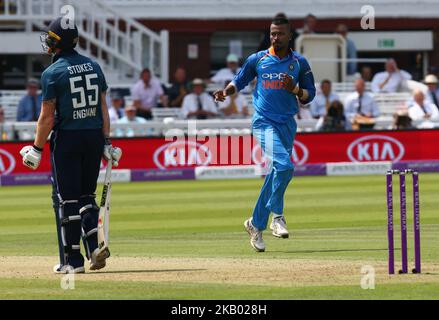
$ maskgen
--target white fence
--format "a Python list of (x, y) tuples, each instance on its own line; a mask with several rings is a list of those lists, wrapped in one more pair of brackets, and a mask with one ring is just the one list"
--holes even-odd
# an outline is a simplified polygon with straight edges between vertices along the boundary
[[(166, 121), (161, 121), (153, 120), (146, 123), (120, 124), (116, 123), (111, 125), (111, 137), (137, 137), (141, 136), (158, 137), (169, 137), (180, 136), (184, 134), (202, 136), (231, 135), (247, 135), (251, 133), (251, 119), (235, 119), (191, 120), (173, 120), (169, 119)], [(0, 126), (0, 131), (5, 132), (7, 139), (2, 140), (32, 140), (35, 138), (36, 122), (15, 122)], [(298, 121), (298, 132), (311, 132), (315, 130), (318, 120), (314, 119), (303, 119)], [(390, 130), (393, 126), (393, 117), (381, 117), (376, 121), (375, 130)], [(430, 122), (427, 128), (439, 128), (439, 121), (434, 122)], [(412, 123), (414, 127), (421, 126), (424, 121), (416, 121)], [(0, 135), (0, 141), (5, 137)]]
[(169, 64), (169, 36), (167, 31), (163, 30), (159, 33), (154, 32), (134, 19), (123, 14), (105, 1), (97, 0), (77, 0), (73, 1), (65, 0), (1, 0), (0, 5), (0, 22), (21, 25), (24, 32), (32, 32), (32, 25), (42, 30), (48, 22), (61, 15), (61, 8), (65, 8), (66, 4), (75, 8), (75, 22), (79, 30), (80, 39), (78, 47), (78, 51), (97, 60), (103, 68), (109, 82), (116, 82), (137, 79), (139, 72), (143, 67), (147, 67), (164, 82), (168, 82)]

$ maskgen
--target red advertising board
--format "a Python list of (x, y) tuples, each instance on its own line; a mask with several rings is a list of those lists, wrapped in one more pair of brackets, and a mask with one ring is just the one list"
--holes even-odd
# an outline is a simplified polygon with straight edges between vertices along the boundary
[[(293, 161), (298, 164), (338, 162), (394, 161), (439, 159), (439, 130), (416, 130), (412, 131), (387, 131), (336, 133), (301, 133), (297, 134), (293, 155)], [(242, 137), (220, 137), (176, 138), (168, 140), (161, 138), (148, 138), (114, 139), (113, 144), (123, 149), (123, 158), (119, 165), (121, 169), (153, 169), (183, 168), (198, 166), (217, 165), (240, 165), (257, 164), (263, 161), (258, 143), (250, 136)], [(19, 151), (27, 143), (2, 142), (0, 146), (0, 174), (23, 173), (30, 171), (22, 165)], [(49, 146), (46, 144), (42, 163), (37, 172), (50, 172), (50, 157)]]

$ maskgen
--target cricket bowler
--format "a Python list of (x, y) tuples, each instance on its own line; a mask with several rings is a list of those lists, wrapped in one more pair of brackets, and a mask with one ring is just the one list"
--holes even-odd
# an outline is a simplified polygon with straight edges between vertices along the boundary
[(292, 36), (289, 21), (285, 18), (275, 18), (272, 22), (270, 28), (270, 38), (271, 46), (268, 50), (260, 51), (248, 57), (241, 70), (230, 84), (223, 90), (217, 90), (214, 94), (216, 101), (224, 101), (225, 97), (243, 89), (246, 85), (256, 77), (257, 83), (253, 95), (253, 100), (255, 112), (252, 121), (252, 132), (259, 142), (267, 160), (269, 169), (251, 218), (245, 221), (244, 225), (251, 238), (250, 242), (252, 247), (258, 252), (265, 252), (265, 245), (261, 233), (266, 229), (270, 213), (274, 213), (270, 227), (274, 236), (281, 238), (288, 238), (289, 234), (283, 213), (284, 209), (284, 194), (294, 172), (294, 165), (291, 159), (293, 144), (297, 128), (294, 116), (299, 112), (298, 98), (302, 104), (309, 104), (313, 99), (316, 91), (312, 72), (306, 59), (288, 47)]
[(105, 98), (107, 86), (103, 72), (96, 62), (80, 54), (74, 49), (78, 42), (78, 30), (73, 21), (63, 16), (51, 22), (46, 32), (42, 34), (41, 39), (44, 51), (53, 56), (52, 64), (43, 72), (41, 79), (42, 87), (42, 108), (37, 124), (36, 135), (33, 146), (26, 146), (21, 151), (24, 165), (34, 170), (38, 169), (46, 140), (51, 132), (50, 143), (53, 191), (52, 196), (56, 219), (60, 261), (53, 269), (55, 273), (84, 273), (84, 258), (80, 250), (80, 241), (82, 237), (87, 258), (90, 262), (90, 271), (104, 268), (110, 251), (100, 252), (97, 241), (98, 206), (95, 201), (95, 194), (102, 156), (116, 165), (121, 156), (121, 149), (113, 148), (109, 139), (110, 127), (108, 111)]

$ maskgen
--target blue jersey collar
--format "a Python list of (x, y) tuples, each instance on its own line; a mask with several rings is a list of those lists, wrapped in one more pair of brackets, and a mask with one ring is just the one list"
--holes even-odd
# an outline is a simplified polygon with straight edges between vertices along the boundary
[(288, 54), (283, 58), (282, 59), (277, 56), (273, 47), (271, 46), (268, 50), (268, 54), (275, 57), (280, 60), (288, 59), (289, 57), (293, 55), (293, 51), (290, 47)]
[(78, 54), (76, 50), (72, 49), (68, 50), (64, 50), (59, 53), (54, 55), (52, 61), (52, 63), (56, 62), (59, 58), (72, 55)]

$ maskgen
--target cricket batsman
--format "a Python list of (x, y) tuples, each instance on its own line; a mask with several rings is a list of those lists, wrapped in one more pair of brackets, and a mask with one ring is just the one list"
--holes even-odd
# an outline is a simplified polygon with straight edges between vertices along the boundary
[(283, 213), (284, 209), (284, 194), (293, 175), (294, 165), (291, 160), (293, 144), (297, 128), (294, 116), (299, 111), (297, 98), (303, 105), (311, 102), (315, 95), (315, 88), (313, 75), (307, 60), (296, 52), (289, 48), (289, 42), (292, 36), (289, 21), (284, 18), (275, 18), (272, 22), (270, 28), (270, 35), (271, 47), (267, 50), (261, 51), (249, 56), (241, 70), (230, 84), (223, 90), (215, 91), (214, 96), (217, 101), (224, 101), (225, 97), (243, 89), (246, 85), (256, 77), (257, 83), (253, 95), (253, 100), (255, 111), (252, 121), (252, 134), (257, 138), (268, 161), (269, 170), (267, 174), (251, 218), (245, 221), (244, 225), (251, 238), (250, 242), (252, 247), (258, 252), (266, 251), (261, 233), (266, 229), (270, 213), (274, 213), (270, 227), (274, 236), (281, 238), (288, 238), (289, 234)]
[(60, 263), (54, 267), (54, 273), (84, 273), (84, 258), (80, 250), (80, 241), (82, 237), (87, 257), (90, 261), (90, 270), (97, 270), (105, 267), (109, 254), (108, 250), (101, 252), (97, 242), (98, 207), (95, 201), (95, 194), (102, 156), (116, 166), (121, 156), (121, 149), (113, 148), (109, 139), (110, 127), (108, 111), (105, 98), (107, 87), (104, 75), (99, 65), (87, 57), (81, 55), (74, 49), (78, 42), (78, 30), (74, 22), (65, 17), (61, 17), (50, 23), (47, 31), (41, 37), (44, 50), (53, 57), (52, 64), (42, 73), (42, 108), (37, 124), (36, 135), (33, 146), (26, 146), (21, 151), (24, 165), (34, 170), (39, 166), (46, 140), (51, 132), (50, 143), (53, 191), (52, 196), (55, 213), (59, 247)]

